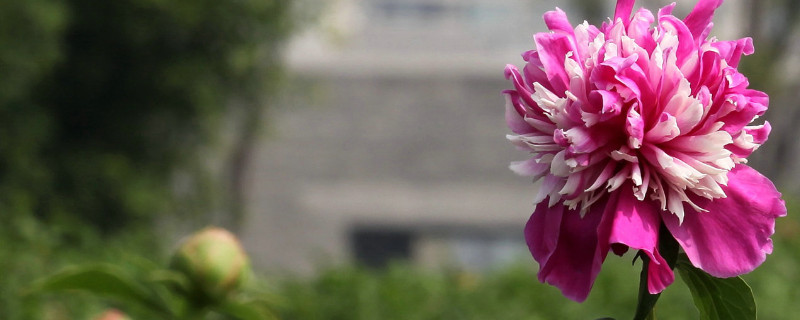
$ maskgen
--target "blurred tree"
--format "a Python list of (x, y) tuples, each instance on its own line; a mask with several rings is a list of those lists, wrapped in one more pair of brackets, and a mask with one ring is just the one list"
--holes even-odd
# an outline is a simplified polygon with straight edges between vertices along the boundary
[[(263, 115), (267, 99), (280, 75), (279, 47), (291, 28), (290, 1), (128, 0), (105, 2), (82, 0), (36, 0), (23, 2), (3, 2), (0, 7), (3, 16), (0, 22), (0, 66), (4, 76), (0, 83), (0, 127), (3, 137), (0, 147), (0, 186), (6, 213), (33, 214), (45, 220), (73, 217), (82, 223), (93, 225), (104, 232), (112, 232), (132, 223), (148, 223), (153, 216), (164, 212), (174, 190), (171, 180), (177, 168), (204, 168), (213, 142), (219, 142), (218, 132), (224, 119), (234, 121), (229, 158), (221, 160), (232, 178), (224, 189), (231, 190), (230, 202), (223, 204), (221, 210), (240, 216), (241, 176)], [(198, 177), (190, 186), (204, 181)]]
[[(157, 216), (181, 211), (199, 214), (216, 212), (232, 230), (241, 219), (242, 176), (265, 113), (282, 74), (278, 50), (295, 24), (292, 0), (126, 0), (104, 1), (80, 0), (28, 0), (24, 1), (0, 1), (0, 157), (0, 211), (4, 219), (0, 227), (0, 273), (14, 275), (0, 278), (0, 308), (6, 319), (42, 317), (23, 314), (13, 306), (22, 283), (62, 262), (63, 250), (73, 248), (94, 248), (130, 227), (145, 231), (150, 240)], [(29, 310), (43, 309), (28, 300)]]

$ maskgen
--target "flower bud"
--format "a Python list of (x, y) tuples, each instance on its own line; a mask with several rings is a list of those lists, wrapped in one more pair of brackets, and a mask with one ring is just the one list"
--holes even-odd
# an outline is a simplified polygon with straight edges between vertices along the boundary
[(115, 309), (108, 309), (106, 311), (94, 318), (94, 320), (130, 320), (130, 318), (120, 311)]
[(237, 238), (226, 230), (215, 227), (208, 227), (194, 234), (184, 241), (172, 258), (170, 265), (171, 269), (181, 272), (188, 278), (189, 282), (188, 294), (194, 299), (199, 299), (201, 303), (213, 303), (221, 300), (241, 287), (250, 272), (249, 262), (246, 254)]

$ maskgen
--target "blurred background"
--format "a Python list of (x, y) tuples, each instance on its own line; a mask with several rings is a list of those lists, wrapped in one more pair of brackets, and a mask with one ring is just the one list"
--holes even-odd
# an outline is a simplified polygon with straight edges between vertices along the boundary
[[(82, 0), (0, 1), (0, 213), (0, 316), (4, 319), (88, 319), (113, 303), (82, 296), (32, 295), (24, 293), (32, 280), (70, 265), (104, 260), (137, 268), (141, 258), (164, 262), (180, 238), (207, 225), (223, 226), (240, 236), (257, 272), (277, 298), (274, 308), (282, 319), (586, 319), (604, 316), (630, 317), (635, 301), (637, 266), (630, 267), (630, 258), (610, 258), (588, 302), (581, 305), (566, 300), (554, 289), (538, 283), (521, 231), (531, 211), (536, 186), (506, 169), (509, 162), (526, 158), (506, 142), (502, 90), (511, 87), (501, 74), (506, 63), (522, 65), (521, 53), (533, 48), (532, 33), (546, 31), (540, 15), (560, 6), (576, 25), (584, 20), (597, 24), (613, 13), (614, 0), (237, 0), (124, 0), (105, 2)], [(713, 35), (724, 40), (753, 36), (757, 53), (744, 59), (740, 68), (754, 87), (772, 96), (767, 118), (774, 127), (769, 142), (751, 157), (750, 164), (773, 179), (792, 206), (800, 191), (800, 166), (795, 128), (800, 121), (800, 19), (800, 2), (789, 0), (727, 0), (717, 13)], [(775, 252), (760, 269), (747, 277), (754, 289), (761, 319), (784, 319), (800, 310), (793, 301), (800, 297), (800, 224), (790, 207), (789, 217), (778, 220)], [(697, 317), (686, 289), (677, 284), (659, 305), (665, 320)], [(682, 17), (693, 7), (695, 0), (679, 0), (675, 15)], [(669, 2), (650, 0), (636, 3), (655, 11)]]

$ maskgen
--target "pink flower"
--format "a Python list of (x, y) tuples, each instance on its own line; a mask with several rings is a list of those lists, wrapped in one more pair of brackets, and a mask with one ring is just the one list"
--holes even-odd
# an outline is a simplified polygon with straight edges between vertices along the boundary
[(629, 248), (641, 250), (650, 258), (648, 288), (651, 293), (659, 293), (675, 279), (672, 271), (658, 251), (659, 228), (663, 222), (695, 266), (717, 277), (736, 276), (753, 270), (771, 253), (775, 219), (786, 214), (785, 206), (772, 182), (745, 164), (746, 158), (768, 138), (770, 124), (750, 125), (767, 110), (768, 95), (748, 88), (748, 79), (736, 70), (741, 56), (753, 53), (751, 38), (723, 42), (709, 37), (713, 13), (723, 0), (701, 0), (683, 21), (670, 14), (675, 4), (661, 8), (656, 16), (644, 8), (632, 14), (634, 0), (618, 0), (614, 18), (598, 28), (585, 22), (573, 28), (560, 8), (543, 15), (550, 32), (534, 35), (536, 49), (522, 54), (526, 64), (522, 71), (509, 64), (504, 72), (516, 89), (506, 91), (506, 120), (514, 135), (507, 136), (518, 148), (532, 153), (531, 159), (510, 164), (513, 171), (541, 181), (535, 209), (524, 231), (531, 254), (540, 263), (539, 280), (557, 286), (567, 297), (580, 302), (586, 298), (609, 250), (622, 255)]

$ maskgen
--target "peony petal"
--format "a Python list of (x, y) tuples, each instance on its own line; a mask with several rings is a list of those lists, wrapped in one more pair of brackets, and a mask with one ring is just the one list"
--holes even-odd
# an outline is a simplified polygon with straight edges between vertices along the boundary
[[(609, 204), (608, 212), (604, 214), (600, 229), (600, 241), (607, 241), (606, 246), (610, 244), (622, 244), (632, 248), (644, 251), (651, 261), (648, 270), (648, 287), (651, 294), (655, 294), (661, 291), (674, 281), (674, 274), (657, 249), (660, 224), (659, 209), (657, 203), (652, 201), (640, 201), (636, 199), (631, 191), (634, 186), (627, 184), (610, 196)], [(615, 206), (609, 205), (616, 201)]]
[(600, 121), (605, 121), (620, 114), (623, 107), (623, 101), (617, 92), (606, 90), (593, 90), (589, 92), (588, 97), (590, 103), (584, 105), (585, 113), (581, 116), (588, 127)]
[(563, 34), (547, 33), (538, 33), (533, 37), (537, 46), (539, 57), (552, 87), (554, 93), (560, 97), (564, 97), (564, 93), (569, 89), (569, 79), (566, 71), (564, 62), (568, 54), (573, 51), (570, 41), (568, 36)]
[[(504, 76), (513, 83), (520, 99), (528, 106), (536, 107), (537, 105), (535, 101), (531, 97), (531, 93), (530, 88), (526, 85), (522, 76), (516, 66), (509, 64), (505, 66)], [(518, 110), (521, 115), (526, 115), (527, 113), (524, 107), (523, 110)]]
[(668, 15), (672, 14), (673, 9), (675, 8), (676, 4), (677, 3), (673, 2), (672, 3), (659, 9), (658, 14), (659, 17)]
[(536, 50), (532, 50), (526, 52), (522, 54), (523, 60), (527, 62), (523, 68), (523, 72), (525, 79), (531, 88), (533, 83), (539, 83), (545, 87), (548, 91), (553, 91), (553, 89), (549, 82), (547, 75), (543, 69), (543, 65)]
[(648, 254), (651, 260), (648, 266), (648, 290), (650, 294), (657, 294), (664, 290), (668, 286), (673, 283), (675, 278), (672, 270), (664, 258), (660, 255), (656, 249), (652, 255)]
[(763, 125), (757, 126), (750, 126), (744, 128), (744, 132), (752, 136), (754, 143), (758, 144), (762, 144), (767, 140), (768, 136), (771, 131), (771, 125), (765, 121)]
[(648, 9), (640, 8), (631, 19), (631, 23), (627, 26), (627, 35), (635, 41), (635, 43), (643, 48), (648, 52), (652, 52), (656, 48), (656, 43), (652, 35), (650, 28), (655, 19), (652, 13)]
[(521, 161), (516, 161), (511, 163), (509, 167), (512, 171), (520, 175), (525, 176), (533, 176), (535, 181), (539, 179), (549, 172), (550, 167), (548, 163), (539, 163), (536, 158), (532, 158), (527, 160)]
[(696, 58), (697, 52), (696, 46), (692, 40), (692, 33), (684, 23), (684, 22), (673, 16), (669, 15), (659, 17), (659, 23), (658, 27), (660, 32), (668, 32), (677, 36), (677, 49), (675, 52), (677, 59), (676, 64), (681, 70), (683, 74), (692, 74), (686, 70), (687, 61), (691, 61), (692, 58)]
[(710, 30), (711, 25), (714, 12), (722, 3), (722, 0), (699, 0), (694, 9), (687, 16), (684, 20), (684, 22), (691, 32), (696, 40), (704, 40)]
[(525, 121), (523, 115), (526, 113), (525, 108), (520, 100), (519, 94), (515, 91), (511, 90), (504, 91), (506, 103), (505, 119), (508, 126), (514, 133), (522, 135), (538, 132), (529, 123)]
[(710, 88), (718, 87), (720, 78), (721, 78), (722, 62), (720, 54), (718, 52), (710, 51), (706, 51), (701, 54), (701, 60), (699, 66), (696, 70), (695, 74), (689, 76), (688, 78), (692, 85), (694, 94), (697, 89), (704, 88), (710, 92), (709, 86)]
[(564, 212), (563, 207), (554, 208), (552, 209), (547, 207), (546, 202), (540, 202), (537, 206), (526, 225), (524, 232), (526, 242), (533, 257), (541, 266), (547, 265), (551, 255), (555, 252), (558, 242), (559, 234), (561, 227), (562, 216)]
[(646, 133), (644, 138), (651, 143), (662, 143), (673, 139), (678, 136), (680, 132), (677, 126), (677, 122), (675, 117), (667, 113), (662, 113), (657, 123)]
[(589, 293), (607, 252), (601, 252), (598, 248), (597, 229), (603, 213), (604, 204), (595, 205), (582, 218), (578, 210), (569, 210), (561, 202), (548, 209), (547, 203), (543, 201), (536, 208), (525, 228), (525, 238), (531, 253), (540, 266), (538, 277), (541, 282), (550, 284), (559, 288), (565, 296), (578, 302), (584, 301)]
[(741, 55), (749, 55), (754, 52), (754, 48), (752, 39), (748, 37), (733, 41), (717, 41), (710, 44), (719, 51), (721, 57), (726, 60), (728, 65), (733, 67), (737, 67), (740, 61)]
[(633, 149), (637, 149), (641, 147), (641, 144), (644, 138), (644, 121), (639, 113), (636, 109), (639, 109), (638, 104), (634, 104), (629, 110), (626, 120), (625, 128), (628, 135), (629, 135), (628, 146)]
[(754, 120), (756, 116), (763, 115), (767, 109), (768, 99), (765, 93), (754, 90), (750, 90), (743, 94), (731, 94), (725, 97), (726, 101), (722, 104), (731, 104), (727, 107), (734, 110), (718, 120), (725, 123), (722, 129), (731, 133), (737, 132)]
[(636, 0), (618, 0), (616, 6), (615, 11), (614, 20), (621, 19), (626, 27), (631, 19), (631, 15), (635, 1)]
[(709, 212), (687, 212), (681, 225), (675, 216), (666, 212), (661, 215), (669, 230), (683, 248), (693, 265), (716, 277), (731, 277), (750, 272), (763, 262), (772, 250), (772, 242), (770, 237), (774, 232), (775, 219), (786, 214), (785, 204), (780, 198), (780, 194), (769, 180), (753, 169), (744, 165), (738, 165), (728, 174), (729, 184), (723, 187), (727, 197), (713, 200), (702, 198), (693, 201)]
[(564, 11), (558, 8), (554, 11), (549, 11), (544, 14), (543, 18), (548, 29), (555, 32), (559, 32), (574, 36), (574, 30), (569, 21)]

